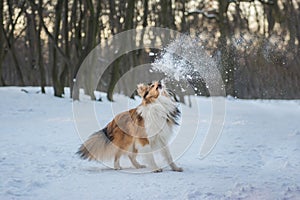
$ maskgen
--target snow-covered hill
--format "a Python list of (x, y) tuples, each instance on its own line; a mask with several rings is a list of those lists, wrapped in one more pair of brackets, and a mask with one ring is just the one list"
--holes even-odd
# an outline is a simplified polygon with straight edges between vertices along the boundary
[[(52, 96), (50, 88), (47, 95), (37, 94), (38, 88), (27, 87), (28, 93), (22, 92), (20, 87), (5, 87), (0, 89), (0, 199), (139, 199), (300, 199), (300, 101), (252, 100), (238, 100), (230, 98), (225, 99), (226, 103), (226, 116), (222, 136), (213, 151), (204, 159), (199, 159), (199, 153), (201, 144), (210, 124), (211, 114), (211, 99), (202, 97), (195, 98), (200, 108), (182, 106), (185, 124), (178, 130), (183, 134), (195, 131), (198, 125), (197, 135), (191, 146), (175, 163), (184, 168), (184, 173), (174, 172), (167, 168), (161, 173), (132, 173), (137, 171), (124, 161), (126, 171), (115, 171), (99, 163), (80, 160), (75, 153), (82, 142), (78, 134), (73, 117), (72, 102), (69, 98), (56, 98)], [(114, 103), (104, 101), (95, 103), (96, 116), (102, 126), (111, 120), (112, 116), (111, 111), (118, 112), (137, 105), (139, 101), (132, 101), (118, 94)], [(84, 100), (76, 104), (86, 104), (89, 100)]]

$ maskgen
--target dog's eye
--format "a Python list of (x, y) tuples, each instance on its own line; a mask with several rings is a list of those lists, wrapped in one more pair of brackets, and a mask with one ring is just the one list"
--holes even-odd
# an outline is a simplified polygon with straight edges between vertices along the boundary
[(151, 85), (151, 88), (155, 87), (153, 86), (155, 85)]

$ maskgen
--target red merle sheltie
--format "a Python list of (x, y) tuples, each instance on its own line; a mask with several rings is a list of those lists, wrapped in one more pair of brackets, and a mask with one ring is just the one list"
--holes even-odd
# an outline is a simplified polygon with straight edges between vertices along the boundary
[(146, 150), (145, 156), (149, 163), (151, 168), (155, 172), (160, 172), (163, 170), (158, 167), (154, 159), (152, 152), (159, 149), (163, 156), (171, 167), (173, 171), (183, 171), (183, 169), (179, 167), (174, 163), (168, 147), (168, 142), (173, 134), (173, 127), (179, 123), (177, 121), (180, 115), (180, 112), (169, 91), (159, 82), (157, 81), (147, 85), (140, 83), (137, 87), (137, 92), (142, 98), (142, 103), (137, 107), (128, 111), (118, 114), (106, 127), (90, 136), (87, 141), (82, 144), (77, 153), (84, 159), (102, 161), (110, 159), (114, 159), (114, 169), (121, 169), (120, 162), (120, 157), (123, 155), (127, 155), (135, 168), (144, 168), (145, 166), (138, 163), (136, 157), (139, 152)]

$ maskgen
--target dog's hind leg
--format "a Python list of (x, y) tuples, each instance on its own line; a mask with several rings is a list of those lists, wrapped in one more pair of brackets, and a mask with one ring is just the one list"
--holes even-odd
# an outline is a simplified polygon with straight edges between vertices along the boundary
[(133, 145), (133, 152), (128, 155), (128, 156), (134, 167), (138, 169), (139, 168), (144, 168), (147, 166), (143, 165), (142, 165), (139, 163), (138, 162), (136, 159), (136, 158), (138, 151), (135, 147), (135, 145)]
[(139, 168), (145, 168), (146, 166), (145, 165), (141, 165), (141, 164), (137, 162), (136, 158), (136, 154), (132, 154), (128, 155), (128, 156), (134, 167), (138, 169)]
[(116, 170), (120, 170), (121, 169), (120, 162), (120, 158), (122, 154), (121, 150), (120, 150), (116, 153), (114, 161), (114, 169)]

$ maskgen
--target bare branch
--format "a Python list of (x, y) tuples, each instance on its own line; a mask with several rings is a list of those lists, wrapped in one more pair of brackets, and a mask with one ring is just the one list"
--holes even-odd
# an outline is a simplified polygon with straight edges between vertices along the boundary
[[(18, 21), (22, 14), (25, 10), (25, 1), (24, 1), (21, 6), (21, 10), (18, 14), (15, 20), (13, 20), (15, 21), (10, 23), (12, 23), (12, 27), (8, 37), (9, 38), (13, 37), (14, 32), (16, 24), (18, 23)], [(25, 28), (26, 30), (26, 27), (25, 27), (18, 33), (20, 34), (16, 37), (19, 38), (24, 31)]]
[(30, 2), (32, 6), (32, 8), (36, 11), (38, 11), (39, 18), (41, 18), (38, 20), (41, 20), (41, 24), (43, 28), (47, 35), (50, 39), (54, 45), (55, 49), (59, 52), (66, 64), (71, 65), (71, 62), (68, 57), (62, 50), (55, 41), (55, 39), (53, 35), (51, 34), (46, 25), (43, 19), (43, 13), (42, 8), (41, 8), (36, 4), (35, 4), (34, 0), (30, 0)]
[(262, 4), (266, 4), (273, 5), (274, 3), (274, 1), (272, 0), (259, 0)]
[[(248, 2), (253, 2), (256, 0), (228, 0), (229, 3), (233, 3)], [(274, 3), (274, 1), (272, 0), (257, 0), (263, 4), (273, 5)]]
[(201, 14), (205, 17), (209, 19), (217, 19), (218, 21), (219, 17), (218, 19), (218, 15), (216, 11), (217, 10), (206, 10), (208, 11), (204, 10), (200, 10), (196, 9), (198, 10), (189, 11), (187, 15), (197, 14)]
[(20, 38), (27, 28), (28, 27), (23, 27), (23, 28), (20, 32), (19, 30), (19, 34), (15, 36), (15, 41), (14, 42), (18, 40)]
[(18, 20), (24, 11), (25, 9), (25, 0), (20, 7), (21, 9), (14, 21), (13, 23), (12, 21), (12, 26), (15, 27), (18, 21)]

